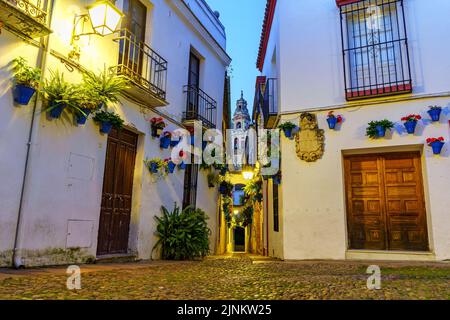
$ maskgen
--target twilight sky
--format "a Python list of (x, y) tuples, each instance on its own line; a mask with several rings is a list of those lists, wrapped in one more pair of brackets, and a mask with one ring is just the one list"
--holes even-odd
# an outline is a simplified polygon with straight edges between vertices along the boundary
[(226, 29), (227, 39), (227, 51), (233, 60), (232, 62), (233, 72), (231, 82), (231, 88), (232, 110), (234, 112), (236, 100), (240, 99), (240, 92), (244, 89), (244, 96), (249, 105), (249, 111), (251, 112), (253, 104), (255, 79), (259, 72), (256, 68), (256, 61), (259, 45), (261, 31), (266, 3), (266, 0), (206, 0), (211, 8), (220, 12), (220, 20)]

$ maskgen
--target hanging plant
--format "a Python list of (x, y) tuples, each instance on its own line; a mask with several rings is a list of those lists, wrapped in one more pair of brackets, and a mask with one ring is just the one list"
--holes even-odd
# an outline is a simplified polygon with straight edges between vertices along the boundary
[(231, 196), (233, 188), (233, 184), (231, 182), (224, 180), (220, 183), (219, 188), (219, 190), (220, 194), (227, 196)]
[(163, 131), (166, 126), (166, 125), (162, 117), (154, 117), (149, 120), (151, 127), (151, 133), (152, 137), (157, 137), (159, 138)]
[(179, 143), (180, 141), (180, 137), (179, 135), (176, 131), (172, 133), (172, 137), (170, 142), (170, 146), (172, 147), (176, 147)]
[(219, 180), (219, 179), (218, 175), (213, 172), (209, 172), (207, 176), (208, 186), (210, 188), (214, 188), (218, 182)]
[(407, 116), (402, 118), (401, 121), (403, 121), (408, 134), (414, 134), (417, 124), (418, 121), (421, 120), (421, 115), (411, 114)]
[(433, 152), (435, 155), (439, 155), (442, 151), (442, 149), (445, 144), (443, 136), (438, 138), (428, 138), (427, 140), (427, 144), (431, 147), (432, 147)]
[(442, 111), (442, 107), (438, 106), (430, 106), (428, 112), (433, 122), (438, 122), (440, 120), (440, 116)]
[(336, 125), (342, 123), (343, 119), (341, 115), (334, 115), (334, 111), (330, 111), (327, 116), (327, 120), (329, 128), (330, 129), (335, 129)]
[(13, 94), (15, 103), (22, 105), (27, 105), (35, 93), (39, 86), (41, 78), (41, 69), (29, 66), (27, 61), (22, 57), (20, 57), (13, 60), (13, 65), (14, 87)]
[(78, 104), (79, 91), (76, 85), (69, 83), (64, 80), (64, 74), (58, 71), (54, 72), (50, 70), (50, 80), (46, 80), (42, 89), (43, 96), (47, 104), (45, 111), (48, 112), (51, 118), (56, 119), (60, 117), (62, 113), (66, 108), (74, 113), (83, 112)]
[(105, 65), (104, 71), (97, 74), (93, 72), (89, 71), (85, 72), (83, 76), (85, 87), (99, 95), (100, 100), (99, 103), (99, 107), (108, 107), (108, 104), (113, 103), (118, 103), (121, 92), (129, 87), (129, 80), (125, 76), (119, 75), (112, 71), (113, 70), (108, 70)]
[(291, 137), (292, 139), (292, 132), (297, 126), (293, 123), (288, 121), (283, 123), (278, 126), (279, 129), (283, 130), (285, 137), (290, 139)]
[(93, 118), (94, 121), (100, 124), (100, 132), (108, 135), (112, 128), (113, 127), (118, 130), (122, 128), (124, 124), (124, 120), (117, 114), (111, 111), (108, 111), (103, 110), (96, 112)]
[(256, 177), (256, 178), (247, 183), (244, 188), (244, 191), (247, 198), (249, 200), (253, 203), (257, 202), (261, 202), (263, 198), (262, 191), (262, 180), (258, 177)]
[(385, 137), (386, 133), (386, 130), (390, 130), (394, 127), (394, 123), (386, 119), (379, 121), (370, 121), (366, 130), (366, 135), (371, 138), (376, 138)]
[(161, 159), (157, 158), (153, 158), (149, 160), (148, 159), (144, 161), (145, 164), (151, 174), (155, 174), (159, 172), (159, 173), (164, 174), (166, 171), (167, 163)]
[(225, 176), (227, 172), (227, 166), (224, 164), (220, 164), (214, 163), (213, 165), (214, 169), (218, 170), (220, 175), (223, 176)]
[(166, 132), (168, 131), (164, 132), (162, 137), (160, 139), (160, 148), (164, 149), (168, 149), (169, 148), (172, 135), (171, 132)]
[(226, 222), (228, 226), (230, 226), (232, 221), (232, 204), (233, 202), (231, 196), (222, 196), (222, 208), (225, 219)]
[(253, 222), (254, 209), (252, 205), (249, 205), (244, 208), (241, 215), (242, 215), (242, 227), (244, 227), (244, 228), (252, 224)]
[(74, 111), (75, 120), (78, 125), (84, 125), (88, 117), (91, 113), (96, 111), (101, 108), (101, 99), (98, 93), (84, 83), (83, 83), (75, 87), (76, 92), (74, 97), (73, 102), (79, 109)]
[(176, 164), (170, 159), (172, 158), (169, 158), (164, 160), (165, 164), (166, 169), (167, 167), (167, 172), (171, 174), (173, 174), (176, 167)]

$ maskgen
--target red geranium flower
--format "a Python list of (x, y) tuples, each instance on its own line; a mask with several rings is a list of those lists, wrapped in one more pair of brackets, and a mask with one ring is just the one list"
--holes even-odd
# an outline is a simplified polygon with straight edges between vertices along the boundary
[(444, 138), (442, 137), (438, 137), (440, 138), (428, 138), (426, 141), (428, 145), (430, 145), (435, 142), (444, 142)]
[(419, 115), (413, 114), (411, 114), (405, 117), (401, 118), (401, 121), (407, 122), (410, 121), (417, 121), (422, 119), (423, 118)]

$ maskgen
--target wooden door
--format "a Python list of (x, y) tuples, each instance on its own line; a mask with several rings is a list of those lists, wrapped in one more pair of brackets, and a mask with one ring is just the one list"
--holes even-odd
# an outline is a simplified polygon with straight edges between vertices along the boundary
[(128, 253), (128, 246), (129, 228), (131, 215), (132, 199), (132, 192), (137, 142), (138, 136), (130, 131), (123, 129), (119, 131), (112, 129), (108, 137), (106, 157), (102, 198), (99, 227), (97, 255)]
[(428, 243), (426, 215), (423, 192), (423, 186), (420, 159), (420, 153), (397, 153), (345, 157), (345, 169), (347, 208), (347, 216), (349, 240), (349, 249), (398, 250), (405, 250), (424, 251), (428, 250)]

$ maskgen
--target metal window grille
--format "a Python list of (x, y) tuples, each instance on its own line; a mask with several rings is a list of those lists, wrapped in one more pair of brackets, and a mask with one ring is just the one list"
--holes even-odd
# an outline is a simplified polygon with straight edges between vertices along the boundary
[(369, 98), (373, 96), (397, 94), (411, 92), (412, 88), (411, 73), (403, 0), (365, 0), (345, 5), (340, 7), (343, 56), (346, 98), (350, 100), (354, 99)]

